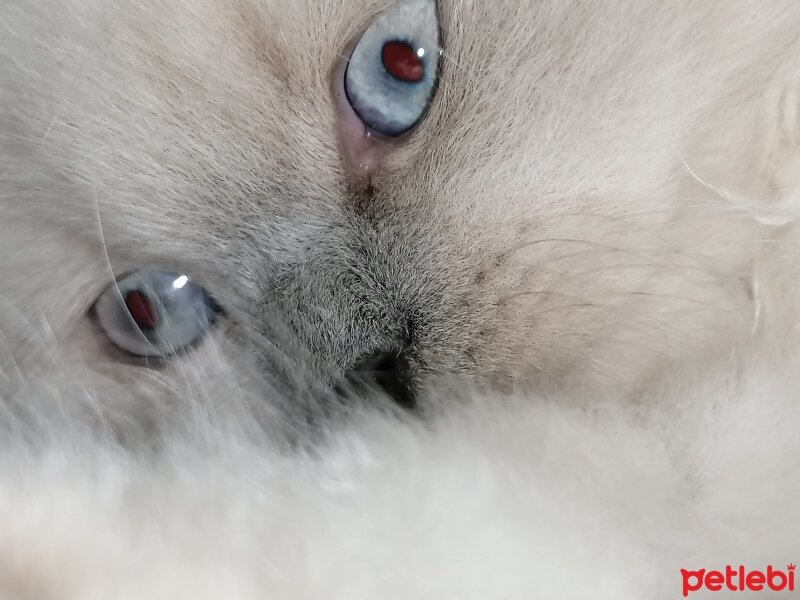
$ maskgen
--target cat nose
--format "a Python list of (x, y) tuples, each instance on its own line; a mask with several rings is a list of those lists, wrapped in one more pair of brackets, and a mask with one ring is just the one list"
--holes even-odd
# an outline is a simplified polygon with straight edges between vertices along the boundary
[(382, 390), (400, 406), (409, 410), (416, 408), (416, 387), (412, 370), (412, 366), (408, 356), (402, 349), (391, 349), (391, 350), (375, 352), (364, 356), (357, 362), (355, 367), (348, 372), (348, 379), (358, 385), (364, 385)]

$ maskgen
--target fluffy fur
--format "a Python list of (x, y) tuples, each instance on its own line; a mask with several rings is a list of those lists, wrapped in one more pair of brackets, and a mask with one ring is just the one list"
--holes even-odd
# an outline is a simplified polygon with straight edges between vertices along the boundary
[[(445, 49), (440, 85), (428, 116), (410, 137), (382, 147), (380, 164), (365, 182), (347, 166), (334, 90), (343, 52), (389, 0), (146, 0), (5, 0), (0, 7), (0, 393), (0, 593), (12, 598), (204, 597), (259, 598), (671, 598), (680, 596), (679, 568), (797, 562), (799, 528), (792, 516), (800, 454), (796, 364), (800, 169), (800, 7), (795, 0), (764, 2), (439, 1)], [(136, 364), (109, 345), (90, 313), (96, 297), (124, 273), (149, 268), (186, 272), (210, 290), (226, 315), (205, 341), (187, 354), (159, 364)], [(398, 412), (378, 392), (344, 400), (330, 392), (336, 381), (365, 354), (401, 344), (420, 387), (418, 412)]]

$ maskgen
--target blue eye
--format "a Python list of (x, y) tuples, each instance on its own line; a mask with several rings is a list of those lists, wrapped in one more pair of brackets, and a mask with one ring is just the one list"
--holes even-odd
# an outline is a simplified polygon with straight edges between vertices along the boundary
[(122, 350), (138, 356), (159, 358), (168, 356), (185, 349), (201, 339), (210, 329), (217, 315), (217, 306), (203, 288), (191, 282), (188, 276), (156, 271), (141, 271), (123, 277), (105, 291), (96, 302), (95, 310), (100, 325), (110, 340)]
[(378, 17), (360, 38), (352, 54), (345, 73), (345, 91), (352, 108), (365, 125), (376, 132), (389, 136), (398, 136), (412, 129), (420, 120), (430, 104), (437, 82), (440, 55), (438, 14), (435, 0), (403, 0)]

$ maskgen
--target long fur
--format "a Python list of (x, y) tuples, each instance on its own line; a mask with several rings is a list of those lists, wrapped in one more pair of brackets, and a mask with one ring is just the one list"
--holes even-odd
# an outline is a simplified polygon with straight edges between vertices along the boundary
[[(797, 369), (800, 181), (800, 6), (796, 1), (440, 1), (444, 54), (438, 92), (424, 121), (408, 138), (382, 146), (380, 164), (366, 183), (348, 169), (332, 83), (350, 43), (392, 2), (308, 0), (4, 0), (0, 13), (0, 596), (12, 598), (632, 598), (679, 598), (681, 569), (797, 563), (799, 525), (792, 517), (800, 458)], [(203, 343), (168, 362), (148, 363), (123, 356), (104, 337), (90, 307), (117, 277), (144, 268), (190, 273), (226, 311)], [(341, 398), (332, 383), (361, 356), (402, 342), (421, 390), (416, 413), (398, 410), (377, 390)]]

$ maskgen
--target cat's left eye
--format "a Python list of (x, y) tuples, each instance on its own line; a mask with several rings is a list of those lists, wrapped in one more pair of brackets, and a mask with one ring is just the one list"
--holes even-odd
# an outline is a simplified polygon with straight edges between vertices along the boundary
[(218, 313), (217, 305), (203, 287), (192, 282), (188, 276), (174, 273), (157, 271), (140, 271), (122, 277), (99, 297), (95, 305), (97, 320), (109, 340), (122, 350), (133, 355), (150, 358), (164, 358), (189, 348), (207, 334), (214, 322)]
[(355, 46), (344, 74), (344, 89), (352, 109), (369, 130), (391, 137), (396, 137), (412, 129), (421, 120), (431, 101), (437, 84), (440, 56), (439, 27), (436, 0), (401, 0), (375, 20), (365, 32)]

